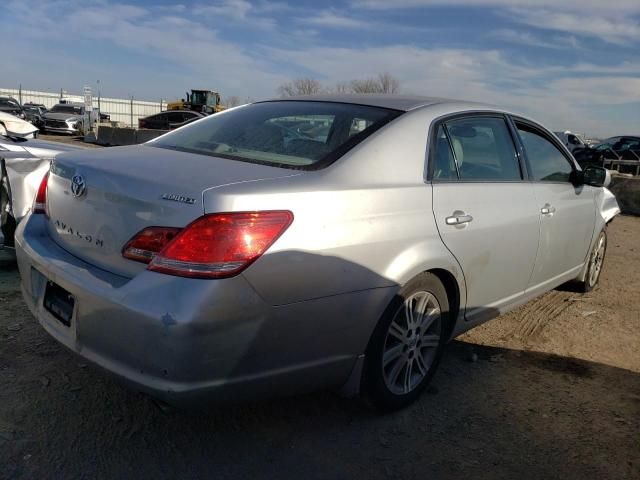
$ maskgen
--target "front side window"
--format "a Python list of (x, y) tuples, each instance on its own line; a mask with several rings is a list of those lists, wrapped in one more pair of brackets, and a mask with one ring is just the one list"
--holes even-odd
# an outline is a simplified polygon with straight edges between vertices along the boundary
[[(340, 103), (305, 101), (276, 101), (257, 103), (213, 115), (200, 122), (196, 122), (152, 142), (152, 146), (249, 162), (289, 168), (314, 169), (329, 164), (380, 127), (400, 115), (399, 111), (375, 107)], [(354, 132), (354, 121), (361, 130)]]
[(472, 117), (446, 121), (439, 129), (437, 133), (435, 158), (434, 163), (434, 178), (441, 178), (450, 179), (456, 176), (455, 166), (459, 180), (466, 181), (517, 181), (522, 179), (521, 171), (515, 148), (505, 120), (500, 117)]
[(560, 182), (568, 182), (570, 178), (573, 168), (569, 161), (559, 149), (550, 141), (534, 129), (524, 124), (516, 123), (517, 129), (524, 147), (533, 179), (537, 181)]

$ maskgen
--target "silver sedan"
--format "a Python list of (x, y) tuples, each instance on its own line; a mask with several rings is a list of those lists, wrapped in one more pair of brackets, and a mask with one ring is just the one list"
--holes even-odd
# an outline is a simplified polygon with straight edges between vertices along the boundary
[(237, 401), (328, 388), (362, 394), (381, 409), (399, 409), (414, 400), (433, 377), (448, 340), (563, 283), (574, 280), (585, 292), (596, 286), (606, 251), (606, 224), (620, 211), (607, 189), (608, 172), (595, 166), (582, 171), (565, 147), (551, 132), (528, 118), (488, 106), (444, 99), (394, 96), (323, 96), (259, 102), (207, 117), (143, 145), (61, 155), (55, 159), (36, 196), (32, 213), (18, 227), (16, 248), (25, 301), (44, 329), (60, 342), (138, 389), (172, 404)]

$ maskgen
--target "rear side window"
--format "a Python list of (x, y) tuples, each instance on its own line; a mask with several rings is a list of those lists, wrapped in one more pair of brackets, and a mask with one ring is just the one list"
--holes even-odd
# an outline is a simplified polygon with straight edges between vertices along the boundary
[(527, 156), (530, 170), (534, 180), (538, 181), (559, 182), (568, 182), (570, 178), (573, 168), (569, 161), (557, 147), (541, 133), (530, 127), (524, 124), (516, 123), (517, 129)]
[(457, 180), (458, 176), (455, 162), (452, 150), (443, 125), (439, 125), (436, 136), (435, 153), (433, 157), (434, 166), (433, 173), (433, 178), (440, 180)]
[(400, 115), (400, 111), (376, 107), (328, 102), (300, 101), (273, 101), (253, 104), (211, 116), (202, 121), (194, 123), (152, 142), (152, 146), (237, 160), (289, 168), (306, 169), (317, 169), (328, 165), (380, 127)]
[(502, 117), (473, 117), (447, 121), (438, 128), (435, 149), (433, 179), (453, 179), (457, 178), (462, 181), (517, 181), (523, 179), (517, 155), (507, 124)]

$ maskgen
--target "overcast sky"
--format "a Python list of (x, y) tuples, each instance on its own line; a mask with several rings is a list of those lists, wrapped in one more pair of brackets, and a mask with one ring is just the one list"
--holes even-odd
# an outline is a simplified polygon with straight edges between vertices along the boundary
[(325, 2), (311, 1), (228, 0), (179, 3), (167, 0), (124, 1), (100, 0), (2, 0), (0, 11), (3, 56), (0, 65), (0, 87), (53, 90), (63, 89), (80, 93), (84, 85), (100, 85), (103, 96), (120, 97), (131, 95), (144, 100), (177, 99), (189, 88), (214, 88), (224, 95), (258, 99), (273, 96), (279, 84), (301, 75), (316, 78), (330, 87), (341, 81), (388, 72), (400, 79), (402, 92), (483, 101), (510, 107), (535, 117), (553, 129), (567, 129), (599, 136), (627, 133), (640, 134), (640, 0), (361, 0)]

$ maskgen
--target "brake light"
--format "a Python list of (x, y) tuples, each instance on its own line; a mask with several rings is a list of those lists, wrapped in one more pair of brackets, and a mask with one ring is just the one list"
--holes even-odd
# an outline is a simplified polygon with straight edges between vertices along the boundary
[(49, 171), (47, 171), (42, 180), (40, 184), (34, 201), (33, 210), (33, 214), (43, 214), (47, 215), (47, 188), (49, 175)]
[(148, 263), (152, 260), (153, 256), (161, 251), (178, 233), (182, 229), (171, 227), (149, 227), (144, 229), (133, 237), (125, 246), (122, 251), (123, 257), (133, 260)]
[[(152, 256), (148, 269), (154, 271), (172, 275), (196, 278), (226, 278), (238, 274), (256, 260), (280, 237), (293, 221), (293, 214), (288, 211), (257, 211), (208, 214), (199, 218), (180, 231), (158, 254)], [(137, 235), (130, 243), (137, 241)]]

